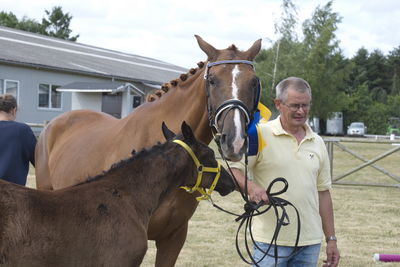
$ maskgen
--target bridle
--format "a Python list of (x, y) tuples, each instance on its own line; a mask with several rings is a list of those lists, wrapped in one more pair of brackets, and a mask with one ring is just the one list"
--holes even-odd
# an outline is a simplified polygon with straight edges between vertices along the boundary
[(207, 108), (208, 112), (209, 126), (211, 127), (214, 139), (219, 145), (219, 140), (222, 133), (221, 132), (218, 126), (218, 122), (221, 116), (224, 111), (229, 111), (234, 109), (238, 109), (244, 116), (246, 121), (246, 129), (252, 118), (256, 107), (258, 102), (259, 93), (258, 91), (255, 100), (255, 104), (251, 112), (249, 109), (241, 100), (237, 99), (232, 99), (226, 100), (220, 105), (216, 109), (214, 113), (211, 103), (209, 87), (209, 69), (214, 66), (218, 65), (227, 64), (246, 64), (252, 66), (253, 69), (255, 69), (253, 61), (243, 60), (220, 60), (222, 61), (211, 62), (207, 64), (204, 74), (204, 78), (206, 82), (205, 88), (207, 100)]
[[(216, 162), (218, 163), (217, 167), (206, 167), (202, 165), (196, 156), (191, 148), (184, 142), (180, 140), (174, 140), (173, 142), (178, 144), (184, 148), (192, 158), (195, 165), (198, 173), (196, 182), (194, 186), (190, 188), (191, 187), (182, 186), (181, 188), (185, 190), (189, 193), (193, 193), (197, 191), (202, 195), (195, 198), (199, 201), (202, 200), (206, 200), (210, 199), (211, 195), (215, 188), (220, 178), (221, 166), (219, 161)], [(216, 173), (213, 181), (209, 189), (201, 188), (200, 185), (203, 177), (203, 173)]]
[[(288, 189), (288, 184), (285, 178), (280, 177), (273, 180), (266, 191), (270, 204), (264, 207), (262, 202), (258, 203), (251, 202), (248, 197), (247, 186), (247, 162), (248, 152), (245, 153), (245, 159), (246, 171), (245, 169), (246, 183), (242, 191), (230, 167), (221, 150), (221, 146), (219, 140), (221, 136), (221, 132), (218, 126), (218, 121), (224, 111), (229, 111), (237, 108), (244, 116), (246, 120), (246, 133), (255, 113), (256, 113), (260, 95), (260, 82), (258, 81), (257, 90), (253, 110), (250, 111), (246, 105), (241, 100), (235, 99), (230, 99), (225, 101), (216, 109), (215, 114), (212, 109), (208, 82), (206, 84), (207, 107), (210, 126), (222, 158), (226, 163), (235, 183), (245, 202), (244, 207), (244, 213), (240, 215), (230, 212), (220, 207), (214, 203), (210, 197), (208, 198), (214, 207), (232, 215), (237, 216), (236, 221), (240, 221), (236, 236), (236, 248), (239, 255), (244, 262), (257, 266), (263, 258), (267, 256), (274, 257), (276, 267), (279, 258), (285, 258), (278, 255), (277, 245), (277, 241), (281, 227), (291, 224), (285, 207), (290, 206), (295, 210), (297, 217), (297, 235), (294, 244), (295, 249), (288, 257), (295, 253), (298, 245), (300, 232), (300, 217), (297, 208), (290, 202), (277, 196), (283, 193)], [(273, 237), (267, 250), (264, 251), (256, 245), (251, 229), (252, 227), (252, 217), (263, 214), (272, 209), (276, 217), (276, 225)], [(223, 60), (214, 62), (208, 63), (204, 74), (204, 79), (208, 81), (208, 72), (210, 67), (223, 64), (246, 64), (250, 65), (254, 68), (253, 62), (245, 60)], [(248, 242), (247, 236), (250, 236), (250, 240), (258, 250), (265, 255), (257, 262), (252, 256), (252, 252)], [(251, 260), (247, 260), (239, 247), (239, 232), (244, 229), (246, 253)], [(284, 183), (284, 188), (276, 192), (272, 192), (273, 185), (279, 182)], [(272, 245), (274, 245), (274, 256), (270, 254)]]

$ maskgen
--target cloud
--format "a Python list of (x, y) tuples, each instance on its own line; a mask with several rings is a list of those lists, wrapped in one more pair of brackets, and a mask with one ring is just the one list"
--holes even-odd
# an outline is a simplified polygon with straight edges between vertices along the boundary
[[(97, 0), (39, 0), (35, 1), (21, 0), (8, 1), (0, 0), (3, 11), (11, 11), (21, 19), (23, 15), (40, 20), (44, 15), (44, 9), (50, 10), (53, 6), (62, 6), (64, 12), (68, 12), (74, 16), (70, 27), (73, 31), (72, 35), (80, 34), (78, 42), (115, 50), (151, 57), (188, 68), (193, 67), (198, 61), (206, 59), (206, 55), (200, 50), (193, 35), (198, 34), (215, 47), (220, 49), (225, 48), (234, 43), (239, 49), (246, 50), (259, 38), (263, 38), (263, 47), (270, 47), (267, 38), (275, 40), (274, 23), (281, 14), (281, 0), (254, 0), (250, 1), (236, 0), (203, 0), (200, 4), (185, 0), (115, 0), (111, 1)], [(362, 0), (335, 0), (332, 5), (333, 11), (337, 12), (344, 18), (338, 27), (337, 35), (340, 40), (340, 46), (348, 57), (352, 56), (359, 48), (364, 47), (369, 50), (379, 48), (385, 53), (400, 45), (398, 31), (399, 5), (397, 0), (366, 1)], [(310, 18), (317, 5), (325, 5), (328, 0), (318, 0), (300, 1), (293, 1), (298, 7), (298, 16), (300, 24), (306, 19)]]
[(343, 18), (342, 22), (339, 26), (337, 37), (341, 40), (341, 46), (345, 51), (345, 55), (349, 57), (353, 56), (359, 48), (363, 47), (370, 51), (378, 49), (385, 53), (387, 53), (400, 45), (400, 39), (398, 34), (396, 34), (398, 26), (398, 19), (400, 16), (400, 5), (398, 1), (391, 0), (371, 1), (356, 0), (351, 2), (351, 5), (343, 1), (336, 1), (333, 7)]

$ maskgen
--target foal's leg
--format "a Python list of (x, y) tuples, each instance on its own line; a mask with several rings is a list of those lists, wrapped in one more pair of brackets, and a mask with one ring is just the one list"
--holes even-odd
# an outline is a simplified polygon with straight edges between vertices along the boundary
[(176, 261), (183, 246), (185, 242), (187, 234), (188, 226), (187, 221), (174, 231), (168, 236), (166, 236), (161, 239), (157, 239), (155, 243), (157, 248), (156, 259), (155, 267), (171, 267), (175, 266)]

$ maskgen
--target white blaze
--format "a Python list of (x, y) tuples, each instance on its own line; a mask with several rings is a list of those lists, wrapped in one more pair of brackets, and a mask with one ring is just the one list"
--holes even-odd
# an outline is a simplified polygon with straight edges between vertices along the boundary
[[(240, 136), (242, 136), (240, 118), (240, 112), (238, 109), (234, 109), (234, 119), (235, 137), (233, 143), (234, 153), (239, 153), (239, 152), (243, 145), (245, 140)], [(235, 65), (234, 69), (232, 71), (232, 97), (233, 99), (238, 100), (238, 93), (239, 89), (236, 82), (237, 76), (239, 75), (240, 71), (238, 65)]]

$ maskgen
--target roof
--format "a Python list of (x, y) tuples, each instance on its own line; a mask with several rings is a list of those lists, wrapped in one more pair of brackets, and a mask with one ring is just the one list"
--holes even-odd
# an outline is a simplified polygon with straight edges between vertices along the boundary
[(187, 72), (187, 69), (175, 65), (151, 58), (101, 48), (33, 33), (18, 30), (0, 26), (0, 63), (12, 64), (43, 69), (82, 74), (87, 76), (104, 77), (123, 80), (145, 82), (152, 84), (162, 84), (178, 77), (182, 73)]
[(57, 91), (74, 92), (78, 92), (95, 93), (102, 92), (115, 93), (120, 92), (126, 89), (129, 89), (138, 95), (145, 95), (145, 91), (151, 90), (155, 88), (160, 88), (158, 87), (147, 84), (141, 83), (129, 83), (113, 82), (74, 82), (57, 88)]

